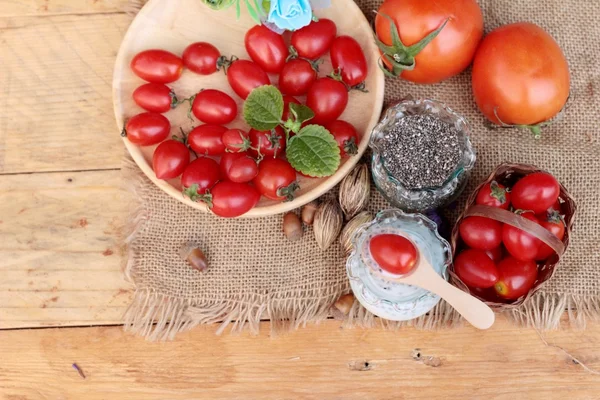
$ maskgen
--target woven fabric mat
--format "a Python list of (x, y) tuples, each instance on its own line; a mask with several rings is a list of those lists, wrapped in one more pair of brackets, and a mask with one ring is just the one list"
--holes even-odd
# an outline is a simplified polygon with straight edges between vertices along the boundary
[[(135, 165), (128, 161), (124, 169), (127, 185), (136, 189), (139, 205), (131, 219), (132, 234), (128, 237), (129, 255), (126, 273), (137, 287), (135, 298), (125, 317), (127, 328), (150, 339), (172, 338), (177, 332), (201, 323), (222, 322), (221, 329), (247, 327), (256, 332), (261, 318), (271, 319), (273, 331), (297, 327), (307, 322), (326, 318), (334, 301), (349, 290), (343, 254), (338, 244), (326, 251), (319, 250), (310, 227), (300, 242), (290, 243), (281, 232), (281, 216), (257, 219), (226, 220), (193, 210), (165, 194), (142, 175)], [(598, 125), (600, 117), (600, 12), (593, 2), (581, 0), (546, 0), (543, 5), (533, 0), (478, 0), (484, 13), (486, 33), (500, 25), (525, 20), (540, 24), (557, 40), (568, 58), (572, 80), (572, 92), (565, 118), (544, 131), (542, 140), (535, 140), (530, 133), (517, 130), (488, 130), (472, 99), (469, 70), (439, 85), (419, 86), (396, 79), (386, 80), (385, 104), (409, 95), (443, 101), (470, 120), (473, 128), (472, 141), (477, 151), (478, 161), (466, 193), (470, 191), (501, 162), (517, 162), (533, 164), (550, 171), (564, 184), (578, 202), (579, 212), (570, 247), (553, 278), (520, 309), (511, 311), (515, 320), (545, 329), (558, 327), (563, 311), (567, 308), (572, 321), (582, 325), (586, 318), (600, 316), (600, 135)], [(206, 250), (211, 268), (207, 273), (199, 273), (189, 268), (177, 255), (180, 245), (189, 240), (198, 241)], [(425, 328), (447, 326), (461, 319), (441, 301), (431, 313), (409, 323)], [(366, 325), (382, 323), (355, 303), (347, 323)], [(381, 1), (356, 1), (370, 20)], [(374, 211), (389, 207), (374, 190), (370, 209)], [(457, 207), (462, 208), (467, 195), (463, 195)], [(397, 327), (402, 324), (392, 323), (387, 326)]]

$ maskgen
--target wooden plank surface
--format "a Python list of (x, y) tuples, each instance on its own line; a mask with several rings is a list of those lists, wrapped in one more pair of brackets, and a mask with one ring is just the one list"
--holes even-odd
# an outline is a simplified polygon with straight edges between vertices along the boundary
[(0, 17), (11, 16), (38, 15), (74, 14), (97, 13), (122, 12), (126, 7), (129, 0), (33, 0), (0, 0)]
[[(484, 399), (488, 400), (541, 399), (562, 399), (597, 400), (600, 392), (600, 376), (587, 372), (559, 349), (545, 346), (534, 330), (517, 330), (501, 318), (490, 331), (482, 332), (469, 327), (438, 332), (420, 331), (409, 328), (396, 332), (379, 330), (341, 329), (338, 321), (330, 321), (274, 338), (268, 338), (266, 326), (257, 338), (247, 334), (215, 336), (215, 327), (203, 327), (181, 335), (175, 342), (151, 343), (125, 333), (118, 327), (75, 329), (53, 329), (0, 332), (0, 397), (7, 399), (174, 399), (395, 399)], [(600, 369), (600, 324), (591, 324), (587, 331), (559, 331), (546, 334), (547, 340), (565, 348), (590, 368)], [(82, 379), (73, 367), (76, 362), (87, 377)], [(413, 359), (418, 352), (422, 360)]]
[(90, 171), (86, 172), (0, 175), (0, 277), (0, 329), (5, 328), (119, 323), (131, 296), (131, 286), (125, 282), (121, 269), (123, 258), (120, 238), (130, 198), (121, 188), (120, 171)]

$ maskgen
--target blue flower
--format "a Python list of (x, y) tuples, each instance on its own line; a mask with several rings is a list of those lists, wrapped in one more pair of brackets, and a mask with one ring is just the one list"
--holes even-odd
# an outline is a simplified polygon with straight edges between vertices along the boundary
[(268, 16), (267, 21), (276, 25), (278, 28), (293, 31), (301, 28), (309, 24), (312, 19), (312, 8), (309, 0), (271, 0), (270, 10)]

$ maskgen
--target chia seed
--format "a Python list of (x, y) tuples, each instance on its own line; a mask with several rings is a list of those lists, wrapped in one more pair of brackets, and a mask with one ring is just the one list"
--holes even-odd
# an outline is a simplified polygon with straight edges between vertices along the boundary
[(438, 187), (442, 186), (458, 166), (461, 156), (461, 147), (459, 141), (459, 133), (453, 125), (431, 115), (408, 115), (398, 120), (392, 129), (383, 136), (384, 148), (382, 155), (385, 167), (394, 177), (409, 189), (418, 189)]

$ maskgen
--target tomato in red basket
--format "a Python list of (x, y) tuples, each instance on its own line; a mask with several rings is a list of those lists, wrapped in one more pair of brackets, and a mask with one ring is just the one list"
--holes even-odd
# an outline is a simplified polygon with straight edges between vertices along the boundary
[(140, 52), (132, 59), (130, 66), (134, 73), (141, 78), (149, 82), (156, 83), (168, 83), (176, 81), (180, 77), (183, 70), (183, 60), (174, 54), (164, 50), (153, 49)]
[(285, 133), (281, 127), (277, 126), (274, 130), (268, 131), (259, 131), (252, 129), (250, 131), (249, 136), (252, 148), (250, 152), (253, 156), (258, 157), (262, 156), (274, 158), (284, 153), (286, 145), (285, 140)]
[(197, 42), (189, 45), (184, 51), (182, 57), (184, 65), (190, 70), (196, 73), (204, 75), (209, 75), (215, 72), (219, 69), (219, 60), (221, 55), (218, 49), (214, 46), (205, 42)]
[(259, 168), (257, 162), (252, 158), (248, 156), (237, 158), (232, 161), (227, 173), (228, 177), (232, 182), (243, 183), (250, 182), (257, 176), (259, 172)]
[(497, 263), (503, 259), (504, 255), (504, 251), (502, 247), (502, 245), (491, 250), (486, 250), (485, 252), (491, 260)]
[(223, 133), (222, 138), (224, 144), (227, 152), (232, 152), (236, 153), (243, 152), (249, 149), (250, 145), (251, 145), (248, 133), (240, 129), (229, 129)]
[(485, 217), (472, 216), (464, 219), (461, 223), (459, 227), (460, 236), (467, 246), (477, 249), (484, 250), (491, 250), (499, 247), (502, 242), (502, 223)]
[(147, 146), (159, 143), (166, 139), (170, 132), (171, 126), (169, 120), (162, 114), (147, 112), (136, 115), (127, 121), (124, 131), (124, 134), (131, 143), (141, 146)]
[(333, 42), (331, 46), (330, 53), (332, 65), (335, 71), (339, 71), (344, 82), (351, 87), (355, 86), (365, 81), (367, 74), (367, 62), (363, 52), (360, 46), (356, 40), (349, 36), (338, 36)]
[[(502, 232), (502, 241), (509, 254), (515, 258), (521, 260), (531, 260), (535, 259), (542, 242), (534, 236), (520, 229), (505, 223)], [(521, 217), (537, 223), (539, 224), (539, 221), (533, 213), (522, 213)]]
[(533, 211), (536, 214), (542, 213), (550, 208), (558, 199), (560, 192), (560, 186), (557, 180), (550, 174), (542, 172), (537, 172), (528, 175), (522, 178), (513, 186), (511, 194), (513, 207), (516, 209)]
[(317, 81), (311, 86), (307, 95), (306, 104), (314, 113), (315, 117), (310, 122), (316, 124), (325, 124), (338, 119), (345, 109), (348, 102), (348, 91), (345, 85), (341, 82), (328, 77), (317, 79)]
[(305, 95), (317, 78), (317, 73), (309, 61), (302, 59), (294, 59), (287, 62), (284, 66), (279, 76), (279, 88), (282, 93), (295, 96), (298, 95)]
[(494, 286), (498, 295), (503, 298), (513, 300), (518, 298), (527, 294), (533, 286), (537, 278), (537, 267), (535, 261), (524, 261), (511, 257), (507, 257), (497, 265), (499, 275), (499, 279)]
[(418, 258), (418, 252), (414, 244), (409, 240), (403, 236), (392, 234), (379, 234), (370, 239), (369, 247), (370, 252), (373, 258), (382, 269), (390, 273), (400, 275), (409, 273), (417, 266)]
[(218, 216), (230, 218), (241, 216), (251, 210), (260, 201), (260, 193), (252, 186), (245, 183), (237, 183), (229, 181), (224, 181), (216, 184), (211, 191), (212, 198), (209, 206), (212, 212)]
[(256, 25), (246, 32), (245, 39), (245, 47), (247, 52), (251, 59), (265, 71), (269, 73), (279, 73), (283, 67), (289, 54), (288, 48), (285, 43), (283, 37), (279, 34), (269, 29), (263, 25)]
[(282, 117), (282, 121), (286, 121), (290, 119), (291, 113), (290, 115), (289, 105), (290, 103), (301, 104), (297, 99), (293, 97), (288, 95), (284, 95), (283, 97), (284, 103), (284, 111)]
[(296, 172), (286, 160), (280, 159), (265, 159), (260, 163), (258, 175), (254, 178), (253, 183), (262, 195), (273, 200), (284, 201), (291, 201), (294, 197), (294, 193), (299, 187), (296, 178)]
[(192, 150), (201, 155), (222, 155), (225, 151), (225, 146), (222, 140), (223, 133), (228, 129), (219, 125), (204, 124), (206, 125), (201, 125), (195, 128), (189, 133), (188, 142)]
[(172, 89), (163, 84), (153, 83), (147, 83), (137, 88), (133, 93), (133, 98), (137, 105), (148, 111), (158, 113), (163, 113), (168, 111), (177, 105), (177, 99)]
[(208, 89), (200, 92), (195, 96), (192, 106), (192, 113), (201, 121), (210, 124), (224, 125), (232, 121), (236, 118), (238, 109), (235, 101), (227, 94), (221, 91), (212, 89)]
[(330, 48), (337, 34), (337, 29), (335, 23), (328, 19), (323, 18), (316, 21), (312, 22), (307, 26), (293, 32), (291, 36), (291, 43), (298, 54), (298, 56), (313, 60), (318, 58), (325, 54)]
[(342, 157), (357, 154), (359, 140), (357, 132), (353, 125), (343, 120), (336, 120), (326, 125), (325, 127), (334, 137), (340, 149), (340, 153)]
[(485, 205), (505, 209), (509, 209), (511, 196), (510, 194), (504, 185), (499, 184), (495, 181), (494, 181), (483, 186), (479, 191), (476, 198), (476, 204), (481, 205)]
[(460, 253), (454, 260), (454, 269), (459, 278), (466, 284), (471, 287), (481, 288), (483, 289), (491, 287), (499, 280), (498, 271), (494, 262), (484, 251), (475, 249), (467, 249)]
[(165, 180), (175, 178), (182, 174), (188, 165), (190, 160), (190, 156), (189, 149), (182, 143), (176, 140), (168, 140), (161, 143), (155, 150), (153, 156), (153, 169), (157, 178)]
[[(549, 214), (543, 219), (539, 222), (542, 227), (549, 231), (559, 239), (562, 240), (564, 237), (565, 231), (565, 227), (564, 223), (559, 214), (558, 211), (553, 211), (555, 212)], [(542, 243), (539, 248), (537, 254), (535, 258), (537, 260), (544, 260), (546, 259), (555, 253), (549, 246), (544, 243)]]
[(196, 195), (201, 195), (212, 188), (220, 179), (220, 175), (219, 164), (213, 159), (206, 157), (199, 157), (188, 165), (182, 175), (182, 185), (184, 189), (188, 189), (196, 185), (195, 189), (196, 189), (195, 193), (184, 190), (184, 194), (188, 194), (193, 200)]
[(232, 63), (227, 70), (227, 78), (230, 85), (236, 94), (240, 97), (245, 100), (253, 89), (261, 86), (270, 84), (270, 80), (266, 72), (257, 64), (248, 60), (237, 60)]

